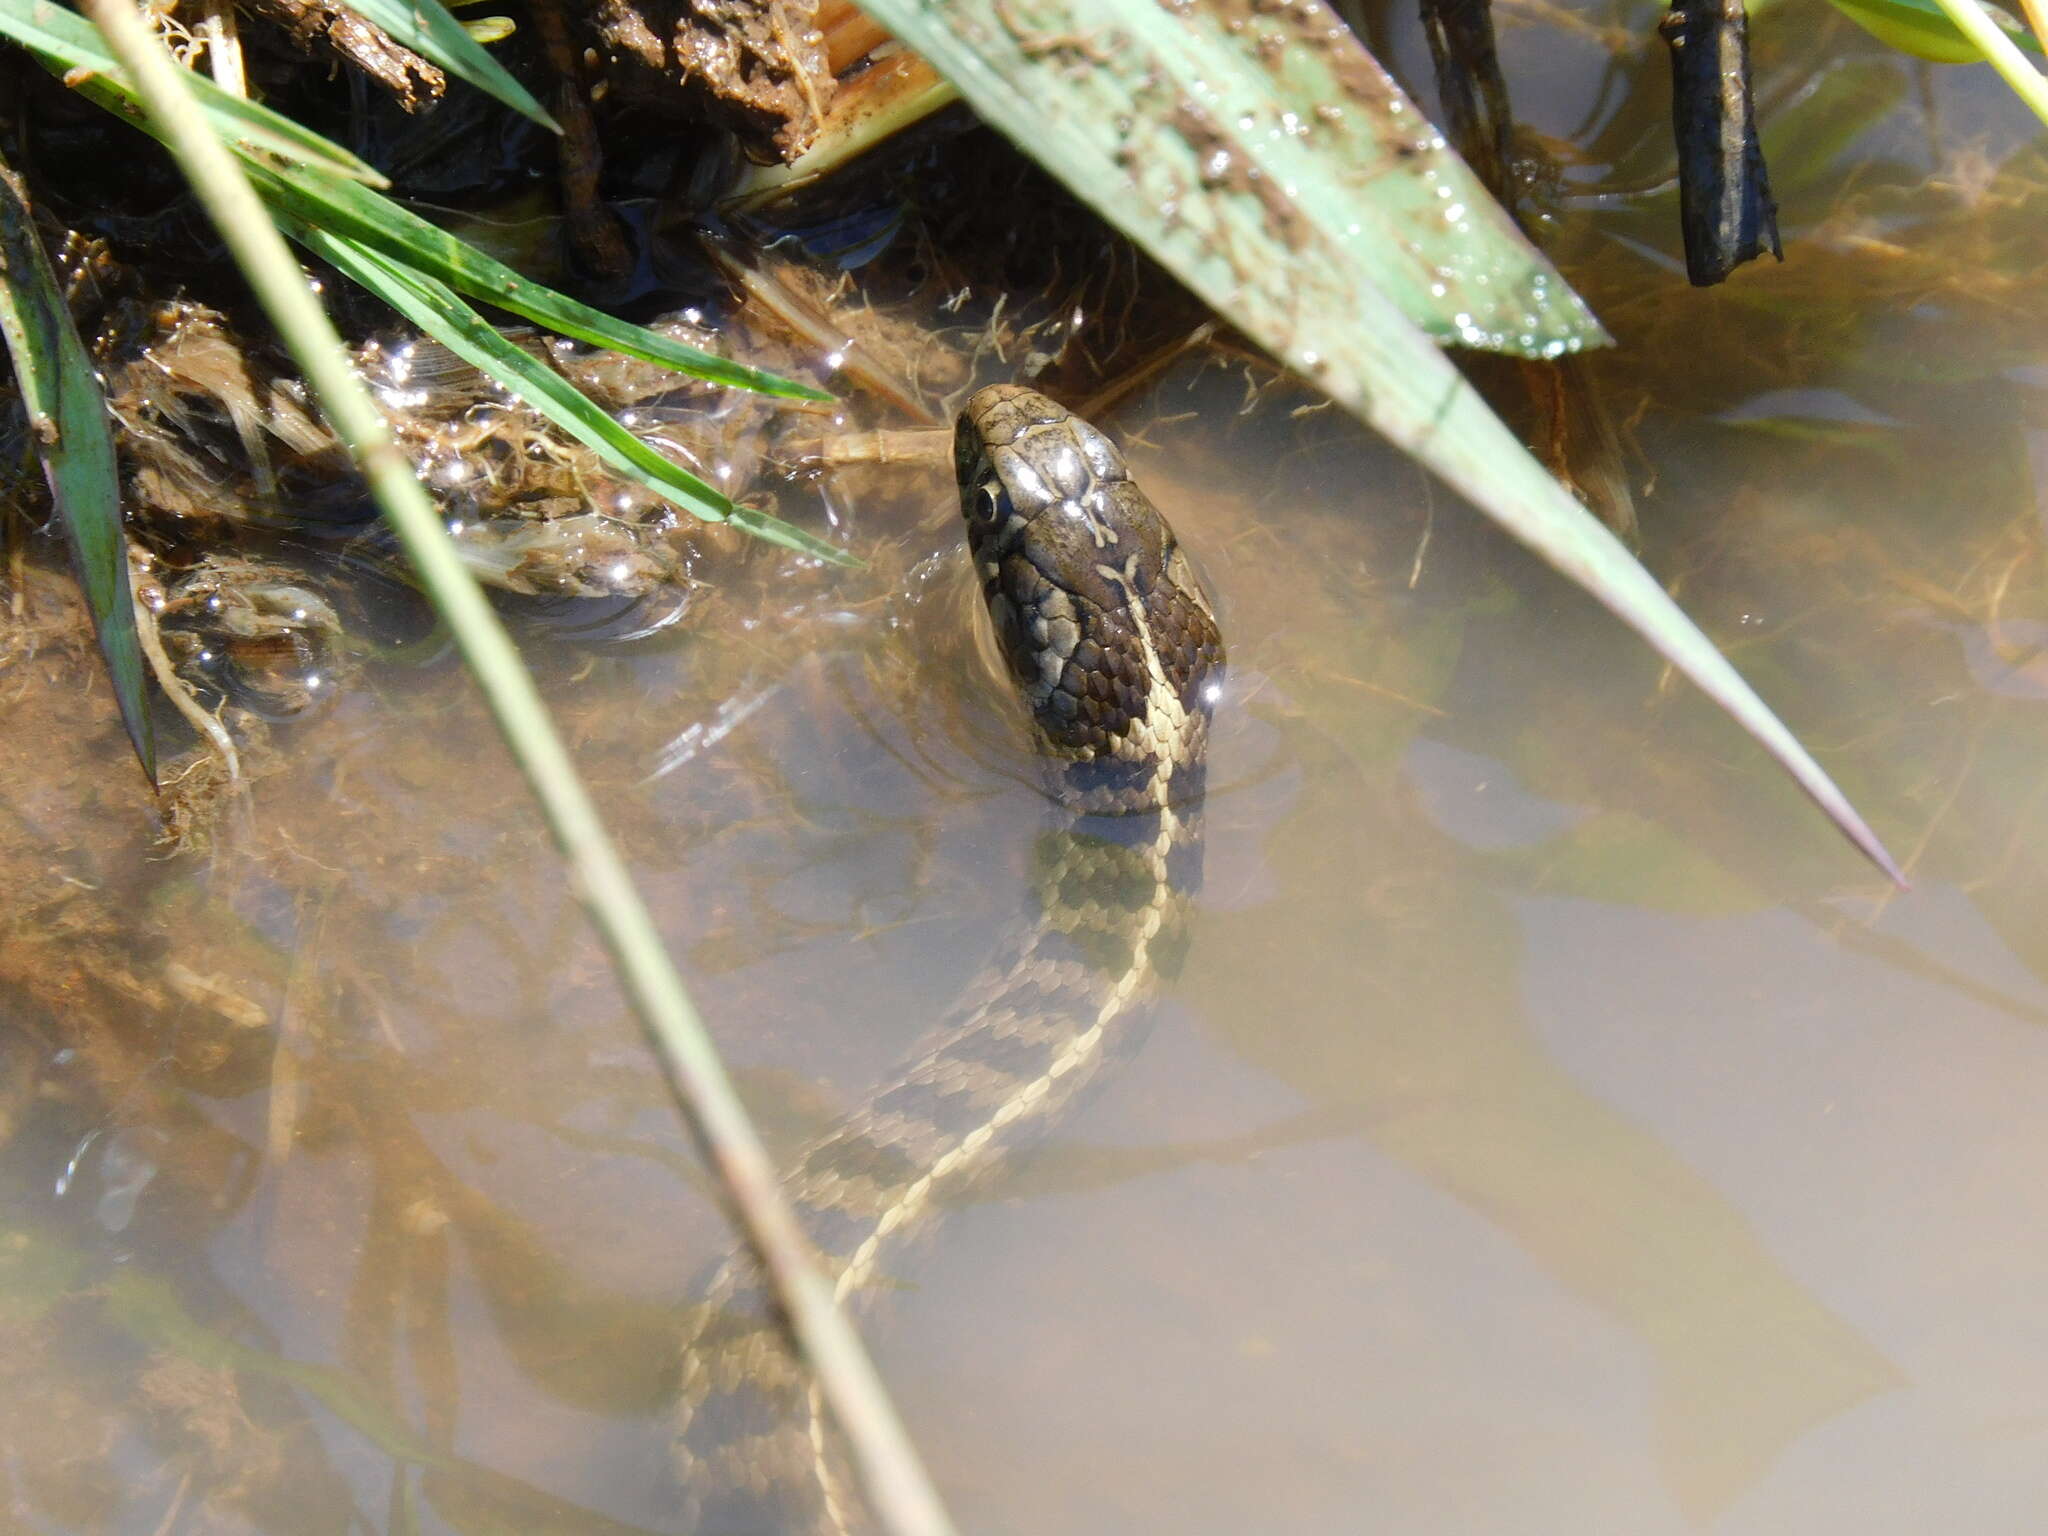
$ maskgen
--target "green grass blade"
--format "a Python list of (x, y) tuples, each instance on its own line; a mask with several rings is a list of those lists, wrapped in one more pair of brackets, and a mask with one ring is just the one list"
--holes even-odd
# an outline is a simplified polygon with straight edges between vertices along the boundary
[[(865, 0), (862, 8), (935, 66), (981, 114), (1113, 221), (1166, 227), (1187, 216), (1173, 243), (1184, 252), (1206, 244), (1205, 262), (1259, 294), (1287, 292), (1299, 257), (1312, 257), (1342, 285), (1371, 285), (1437, 340), (1528, 356), (1555, 356), (1608, 341), (1596, 318), (1327, 6), (1161, 4), (1159, 0)], [(1323, 317), (1306, 311), (1291, 317), (1304, 347)]]
[[(1238, 326), (1437, 474), (1629, 624), (1748, 730), (1857, 846), (1896, 880), (1898, 867), (1823, 770), (1648, 572), (1532, 458), (1397, 301), (1360, 266), (1364, 246), (1400, 237), (1375, 211), (1373, 187), (1335, 168), (1310, 176), (1304, 162), (1357, 147), (1308, 126), (1298, 135), (1265, 133), (1273, 109), (1247, 106), (1255, 77), (1215, 41), (1236, 19), (1247, 24), (1228, 46), (1259, 51), (1260, 36), (1274, 38), (1272, 77), (1294, 78), (1287, 54), (1311, 47), (1300, 5), (1260, 17), (1257, 8), (1172, 6), (1149, 0), (860, 0), (864, 9), (951, 80), (969, 104)], [(1370, 106), (1355, 91), (1321, 103), (1364, 114)], [(1296, 124), (1317, 124), (1316, 101), (1295, 99)], [(1260, 162), (1264, 138), (1285, 140), (1286, 155)], [(1389, 143), (1413, 142), (1414, 129), (1402, 129)], [(1218, 125), (1252, 123), (1234, 136)]]
[[(95, 27), (86, 19), (47, 0), (0, 0), (0, 33), (25, 46), (82, 95), (140, 125), (142, 114), (133, 90)], [(246, 155), (321, 166), (336, 175), (379, 187), (389, 184), (383, 175), (341, 146), (266, 107), (223, 90), (202, 76), (194, 75), (194, 89), (219, 137)]]
[(436, 0), (347, 0), (347, 8), (380, 28), (395, 41), (479, 89), (538, 124), (560, 134), (561, 128), (532, 95)]
[(614, 318), (533, 281), (368, 188), (309, 169), (288, 177), (260, 164), (252, 166), (252, 179), (265, 200), (299, 223), (344, 234), (412, 269), (436, 278), (471, 297), (522, 316), (553, 331), (667, 366), (696, 378), (784, 398), (823, 400), (831, 396), (765, 371), (747, 367)]
[[(371, 189), (388, 184), (381, 174), (344, 150), (277, 113), (226, 93), (195, 73), (192, 83), (220, 140), (242, 155), (267, 201), (307, 226), (338, 230), (479, 300), (504, 308), (556, 332), (652, 361), (696, 378), (784, 398), (827, 400), (831, 395), (764, 370), (746, 367), (605, 314), (535, 282)], [(19, 40), (83, 95), (151, 132), (121, 71), (91, 23), (44, 0), (0, 0), (0, 34)], [(741, 511), (740, 521), (758, 516)]]
[(707, 522), (731, 521), (755, 535), (806, 555), (842, 566), (854, 562), (842, 551), (771, 515), (740, 506), (639, 439), (547, 364), (511, 342), (477, 315), (446, 284), (408, 269), (343, 236), (292, 223), (287, 229), (300, 243), (391, 306), (421, 330), (508, 389), (619, 470)]
[(0, 160), (0, 334), (11, 357), (31, 429), (128, 735), (152, 785), (156, 780), (155, 746), (127, 563), (116, 461), (104, 403), (92, 368), (33, 223), (24, 190), (10, 168)]
[(814, 1260), (811, 1246), (780, 1188), (777, 1173), (664, 947), (663, 940), (526, 668), (351, 366), (349, 356), (237, 160), (215, 139), (184, 81), (190, 76), (165, 54), (130, 0), (89, 0), (95, 18), (134, 77), (152, 116), (251, 287), (295, 357), (329, 421), (361, 465), (383, 512), (456, 640), (562, 852), (572, 884), (613, 959), (620, 979), (738, 1221), (756, 1250), (828, 1410), (844, 1430), (852, 1461), (881, 1527), (891, 1536), (952, 1536), (953, 1527), (862, 1345)]
[[(1966, 33), (1935, 0), (1831, 0), (1837, 9), (1889, 46), (1933, 62), (1954, 63), (1984, 62), (1986, 49)], [(1989, 22), (2020, 48), (2040, 54), (2043, 48), (2031, 31), (2013, 19), (1997, 13)]]
[(1940, 7), (1957, 29), (1975, 45), (2014, 91), (2043, 122), (2048, 122), (2048, 78), (2024, 56), (2014, 39), (1978, 0), (1939, 0)]

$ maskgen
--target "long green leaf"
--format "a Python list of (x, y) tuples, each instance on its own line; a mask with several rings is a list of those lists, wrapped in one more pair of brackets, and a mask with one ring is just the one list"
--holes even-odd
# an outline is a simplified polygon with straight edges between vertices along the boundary
[[(19, 42), (86, 97), (140, 125), (142, 113), (133, 90), (95, 27), (83, 17), (46, 0), (0, 0), (0, 33)], [(268, 108), (224, 90), (195, 73), (193, 86), (217, 135), (246, 156), (320, 165), (337, 175), (381, 187), (389, 184), (382, 174), (339, 145)]]
[(366, 187), (310, 169), (288, 176), (254, 163), (251, 178), (266, 201), (300, 223), (345, 234), (411, 268), (434, 277), (474, 298), (520, 315), (551, 330), (670, 367), (700, 379), (785, 398), (824, 400), (831, 396), (765, 371), (744, 366), (619, 320), (535, 282)]
[[(1588, 307), (1335, 14), (1319, 3), (1250, 6), (1251, 15), (1232, 18), (1232, 7), (1163, 5), (1155, 1), (1146, 40), (1170, 60), (1176, 84), (1164, 96), (1136, 81), (1123, 148), (1127, 157), (1193, 173), (1190, 195), (1237, 192), (1240, 209), (1258, 211), (1260, 232), (1289, 252), (1297, 240), (1319, 245), (1347, 276), (1380, 289), (1408, 319), (1439, 342), (1527, 357), (1552, 358), (1611, 340)], [(1136, 6), (1060, 0), (1085, 37)], [(1043, 48), (1042, 38), (1023, 25), (1014, 38), (1028, 55)], [(992, 10), (1011, 19), (1030, 12), (990, 1)]]
[(893, 1536), (951, 1536), (952, 1525), (902, 1425), (780, 1188), (776, 1172), (665, 950), (661, 936), (552, 722), (535, 684), (351, 366), (350, 358), (241, 167), (212, 134), (178, 69), (129, 0), (88, 0), (250, 285), (293, 352), (331, 425), (361, 466), (381, 507), (468, 662), (569, 866), (572, 883), (613, 956), (623, 988), (643, 1023), (709, 1163), (724, 1183), (732, 1213), (748, 1233), (827, 1406), (845, 1432), (852, 1463), (882, 1528)]
[(286, 229), (302, 244), (395, 309), (425, 333), (523, 399), (561, 429), (587, 445), (614, 468), (656, 491), (706, 522), (732, 521), (752, 534), (815, 558), (842, 565), (853, 563), (844, 552), (771, 515), (737, 504), (642, 441), (545, 363), (512, 343), (475, 313), (446, 285), (404, 267), (345, 237), (293, 223)]
[(22, 184), (4, 161), (0, 161), (0, 334), (11, 357), (27, 417), (129, 737), (152, 785), (156, 779), (155, 747), (128, 571), (116, 462), (103, 399), (90, 362), (36, 231)]
[[(860, 0), (866, 11), (950, 79), (970, 105), (1241, 328), (1428, 467), (1621, 617), (1752, 733), (1859, 848), (1896, 880), (1898, 868), (1829, 777), (1648, 573), (1525, 450), (1400, 305), (1360, 267), (1365, 246), (1404, 237), (1375, 213), (1374, 188), (1398, 173), (1399, 148), (1430, 132), (1380, 100), (1385, 147), (1363, 182), (1333, 169), (1311, 175), (1307, 161), (1357, 150), (1359, 140), (1270, 131), (1275, 112), (1298, 125), (1320, 123), (1319, 107), (1364, 116), (1377, 110), (1369, 92), (1262, 99), (1297, 76), (1288, 55), (1319, 48), (1336, 19), (1309, 0), (1278, 8), (1163, 5), (1157, 0)], [(1263, 76), (1246, 58), (1274, 61)]]
[[(1889, 46), (1934, 62), (1953, 63), (1984, 62), (1985, 49), (1967, 35), (1935, 0), (1831, 0), (1837, 9)], [(2020, 47), (2041, 54), (2041, 45), (2028, 29), (2001, 13), (1993, 16), (1993, 23)]]
[[(275, 113), (220, 90), (195, 73), (193, 83), (219, 139), (240, 154), (270, 204), (312, 227), (337, 229), (474, 297), (521, 315), (552, 330), (676, 369), (698, 379), (785, 398), (824, 400), (830, 395), (764, 370), (747, 367), (602, 313), (536, 282), (424, 220), (367, 185), (385, 183), (381, 174), (330, 142)], [(136, 105), (134, 93), (91, 23), (44, 0), (0, 0), (0, 35), (15, 37), (82, 94), (154, 133)]]
[(346, 0), (347, 8), (383, 30), (390, 38), (549, 130), (560, 134), (560, 127), (527, 90), (504, 69), (437, 0)]

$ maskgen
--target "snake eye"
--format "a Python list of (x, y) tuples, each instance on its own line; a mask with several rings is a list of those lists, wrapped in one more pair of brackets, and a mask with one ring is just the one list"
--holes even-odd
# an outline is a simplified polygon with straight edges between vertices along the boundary
[(967, 523), (970, 543), (992, 553), (1001, 546), (1003, 530), (1014, 521), (1014, 506), (1008, 487), (991, 471), (976, 481), (970, 498), (964, 499), (963, 508)]

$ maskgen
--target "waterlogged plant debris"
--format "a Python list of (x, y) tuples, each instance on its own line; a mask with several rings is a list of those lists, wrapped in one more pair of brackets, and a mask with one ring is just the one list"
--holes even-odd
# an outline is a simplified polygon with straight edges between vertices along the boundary
[[(508, 107), (551, 131), (561, 132), (558, 124), (519, 82), (485, 50), (484, 43), (472, 30), (485, 24), (458, 22), (438, 0), (353, 0), (347, 9), (371, 23), (394, 41), (490, 95)], [(513, 25), (504, 17), (486, 18), (502, 25), (488, 34), (495, 40), (511, 35)]]

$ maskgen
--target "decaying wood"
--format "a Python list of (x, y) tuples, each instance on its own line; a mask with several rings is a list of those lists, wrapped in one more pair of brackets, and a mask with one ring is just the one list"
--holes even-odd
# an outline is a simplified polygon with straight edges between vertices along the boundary
[(632, 259), (619, 218), (603, 201), (599, 190), (604, 152), (592, 109), (584, 65), (570, 39), (570, 24), (560, 0), (536, 0), (532, 14), (548, 63), (558, 82), (551, 111), (561, 127), (560, 166), (566, 228), (576, 253), (589, 271), (610, 280), (625, 275)]
[(445, 75), (435, 66), (392, 40), (383, 30), (330, 0), (252, 0), (255, 11), (283, 24), (310, 51), (327, 50), (349, 61), (386, 87), (408, 111), (417, 111), (439, 99), (445, 91)]
[(610, 83), (640, 102), (655, 108), (709, 112), (787, 160), (808, 146), (834, 87), (825, 41), (817, 23), (818, 0), (599, 0), (592, 20), (616, 68)]

